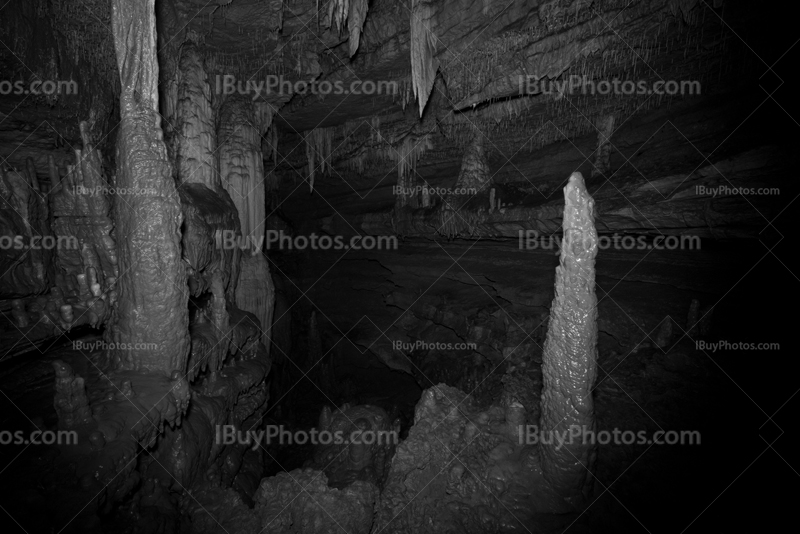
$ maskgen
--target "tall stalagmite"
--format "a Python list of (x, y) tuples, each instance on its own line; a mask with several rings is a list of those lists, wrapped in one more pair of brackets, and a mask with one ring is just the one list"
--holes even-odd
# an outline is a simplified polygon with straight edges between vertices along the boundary
[(117, 143), (117, 173), (115, 187), (124, 192), (115, 197), (115, 223), (120, 278), (118, 282), (119, 296), (110, 327), (107, 331), (107, 341), (120, 344), (126, 350), (113, 350), (110, 356), (115, 368), (156, 371), (168, 375), (175, 371), (184, 372), (189, 348), (188, 317), (188, 296), (185, 271), (181, 259), (181, 210), (163, 137), (158, 109), (158, 66), (156, 56), (156, 40), (154, 0), (112, 0), (112, 26), (121, 85), (120, 104), (120, 124)]
[[(597, 235), (594, 224), (594, 201), (588, 193), (581, 173), (574, 172), (564, 190), (565, 200), (563, 223), (564, 236), (560, 256), (560, 264), (556, 269), (555, 295), (550, 312), (550, 320), (543, 353), (543, 384), (540, 427), (545, 436), (556, 435), (562, 436), (576, 428), (594, 429), (594, 414), (592, 392), (596, 376), (597, 346), (597, 302), (595, 292), (595, 259), (597, 252)], [(595, 454), (594, 446), (578, 438), (561, 446), (558, 440), (548, 438), (541, 448), (543, 474), (554, 490), (567, 501), (579, 507), (591, 488), (591, 471)]]

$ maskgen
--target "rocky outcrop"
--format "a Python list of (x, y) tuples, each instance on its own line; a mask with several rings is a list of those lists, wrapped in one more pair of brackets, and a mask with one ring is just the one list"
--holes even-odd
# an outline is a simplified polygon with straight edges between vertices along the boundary
[[(62, 333), (84, 323), (98, 328), (105, 324), (116, 301), (117, 293), (115, 286), (118, 275), (116, 244), (112, 231), (110, 189), (103, 173), (101, 155), (91, 142), (87, 122), (81, 122), (80, 129), (83, 139), (83, 150), (75, 150), (75, 164), (67, 166), (66, 175), (62, 178), (52, 158), (49, 163), (50, 191), (41, 190), (37, 179), (29, 180), (26, 196), (28, 206), (24, 209), (25, 233), (19, 233), (22, 255), (3, 279), (17, 281), (17, 291), (26, 298), (17, 300), (13, 306), (15, 322), (30, 340)], [(36, 177), (36, 167), (30, 160), (25, 175)], [(23, 191), (18, 191), (14, 197), (19, 205)], [(10, 211), (17, 214), (21, 205)], [(21, 185), (20, 181), (12, 179), (11, 183)]]
[(75, 247), (59, 246), (56, 250), (56, 285), (73, 308), (75, 324), (88, 323), (95, 327), (103, 325), (109, 317), (118, 295), (116, 284), (120, 274), (111, 212), (113, 193), (103, 172), (101, 154), (91, 141), (87, 123), (83, 122), (80, 129), (83, 135), (83, 150), (76, 150), (75, 166), (69, 166), (66, 176), (62, 179), (51, 161), (51, 181), (54, 185), (50, 196), (53, 233), (60, 238), (76, 240), (79, 245)]
[[(159, 482), (171, 491), (181, 492), (206, 486), (231, 487), (242, 466), (242, 459), (247, 449), (253, 448), (247, 443), (225, 444), (221, 439), (221, 429), (225, 425), (249, 429), (260, 422), (267, 407), (268, 393), (265, 380), (270, 371), (270, 361), (263, 346), (258, 343), (259, 335), (258, 328), (248, 333), (248, 338), (255, 343), (250, 350), (240, 352), (238, 361), (233, 359), (214, 376), (193, 387), (192, 408), (179, 426), (166, 429), (152, 455), (152, 461), (143, 461), (142, 475), (145, 480)], [(259, 476), (262, 465), (257, 461), (252, 475)], [(252, 493), (244, 496), (252, 498)]]
[(193, 532), (207, 534), (238, 533), (243, 534), (261, 531), (279, 534), (326, 534), (339, 531), (356, 534), (370, 534), (374, 513), (380, 498), (378, 488), (372, 483), (357, 481), (342, 490), (329, 487), (325, 473), (311, 469), (298, 469), (263, 479), (256, 494), (254, 508), (250, 510), (232, 490), (205, 489), (198, 492), (196, 502), (189, 503), (189, 514)]
[(483, 410), (475, 406), (472, 399), (457, 389), (440, 384), (425, 391), (415, 410), (414, 422), (407, 439), (400, 444), (393, 460), (376, 519), (375, 530), (388, 533), (417, 532), (423, 533), (460, 532), (476, 533), (536, 529), (541, 527), (535, 520), (536, 513), (565, 510), (563, 504), (544, 481), (535, 447), (520, 440), (519, 418), (496, 404)]

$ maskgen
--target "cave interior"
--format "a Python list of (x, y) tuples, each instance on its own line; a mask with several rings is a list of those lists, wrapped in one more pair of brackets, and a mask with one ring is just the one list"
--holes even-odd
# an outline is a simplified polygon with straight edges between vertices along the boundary
[(512, 533), (676, 533), (781, 529), (796, 504), (798, 465), (789, 434), (799, 401), (791, 358), (800, 285), (793, 258), (800, 116), (788, 91), (800, 33), (778, 5), (730, 0), (57, 0), (0, 0), (0, 524), (4, 533), (247, 534)]

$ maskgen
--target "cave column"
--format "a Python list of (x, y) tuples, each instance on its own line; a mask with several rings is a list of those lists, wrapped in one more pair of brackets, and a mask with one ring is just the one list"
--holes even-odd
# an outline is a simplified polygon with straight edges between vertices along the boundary
[(275, 288), (265, 254), (266, 202), (266, 189), (261, 135), (267, 131), (272, 121), (272, 108), (268, 104), (234, 96), (226, 98), (221, 107), (218, 133), (220, 178), (238, 211), (241, 227), (242, 242), (249, 245), (242, 255), (241, 267), (235, 293), (235, 302), (238, 307), (255, 314), (261, 324), (262, 333), (261, 340), (269, 353), (270, 347), (272, 320), (275, 301)]
[(114, 218), (117, 242), (119, 272), (117, 305), (106, 333), (107, 340), (123, 348), (110, 351), (111, 362), (116, 369), (148, 370), (170, 375), (176, 371), (184, 373), (189, 349), (188, 314), (188, 297), (186, 275), (181, 259), (181, 231), (182, 215), (163, 136), (158, 108), (158, 66), (156, 56), (156, 40), (154, 0), (112, 0), (112, 28), (121, 84), (120, 105), (120, 127), (117, 143), (117, 171), (115, 187), (127, 193), (115, 197)]
[[(235, 210), (228, 193), (221, 186), (217, 153), (217, 136), (211, 90), (204, 62), (204, 52), (200, 43), (201, 36), (191, 30), (179, 49), (176, 76), (167, 82), (175, 89), (166, 91), (166, 111), (173, 114), (167, 117), (172, 126), (168, 147), (174, 156), (178, 186), (184, 210), (198, 210), (205, 214), (208, 205), (196, 201), (198, 196), (211, 199), (218, 210)], [(230, 344), (230, 319), (227, 309), (227, 302), (234, 300), (234, 291), (239, 275), (239, 251), (218, 251), (222, 262), (213, 269), (203, 266), (198, 258), (199, 250), (188, 252), (189, 247), (184, 246), (184, 258), (194, 271), (207, 269), (205, 283), (189, 284), (195, 297), (207, 289), (212, 293), (210, 318), (219, 336), (206, 358), (213, 371), (221, 367), (228, 353)], [(225, 231), (238, 232), (238, 228), (216, 228), (216, 232)], [(194, 364), (188, 375), (192, 378), (199, 369)]]
[(597, 252), (597, 235), (594, 224), (594, 202), (587, 192), (582, 174), (575, 172), (564, 189), (565, 203), (563, 222), (564, 235), (559, 265), (556, 269), (555, 296), (551, 306), (549, 323), (542, 359), (543, 384), (540, 427), (546, 439), (541, 446), (542, 469), (544, 476), (556, 493), (575, 506), (579, 506), (590, 490), (595, 452), (594, 446), (578, 437), (563, 443), (549, 436), (569, 436), (574, 429), (593, 431), (595, 422), (592, 393), (596, 377), (597, 357), (597, 301), (595, 293), (595, 259)]

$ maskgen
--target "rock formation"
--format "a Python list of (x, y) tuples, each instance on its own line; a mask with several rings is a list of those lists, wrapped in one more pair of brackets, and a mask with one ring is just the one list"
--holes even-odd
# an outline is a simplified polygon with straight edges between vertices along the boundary
[[(585, 430), (594, 431), (594, 405), (592, 394), (597, 372), (597, 299), (595, 293), (595, 259), (598, 249), (594, 218), (594, 201), (588, 194), (582, 175), (574, 172), (564, 190), (565, 204), (563, 221), (564, 239), (556, 272), (555, 291), (542, 358), (543, 387), (542, 396), (541, 430), (546, 435), (567, 435), (578, 429), (583, 436)], [(595, 454), (593, 445), (577, 439), (561, 447), (555, 439), (551, 439), (541, 447), (543, 473), (546, 480), (565, 500), (579, 506), (582, 499), (587, 498), (591, 489), (591, 474)]]
[(109, 342), (134, 347), (124, 352), (111, 351), (116, 369), (148, 370), (169, 376), (173, 371), (183, 372), (190, 347), (188, 328), (188, 297), (185, 268), (181, 260), (180, 229), (183, 218), (161, 127), (161, 117), (158, 112), (158, 66), (156, 57), (154, 1), (138, 3), (121, 0), (112, 3), (112, 25), (121, 86), (120, 101), (120, 127), (117, 150), (117, 172), (114, 187), (125, 193), (116, 195), (115, 230), (118, 243), (117, 255), (120, 278), (117, 282), (119, 299), (107, 330)]
[[(25, 532), (101, 533), (414, 532), (608, 532), (709, 530), (733, 515), (743, 528), (766, 530), (793, 504), (769, 488), (791, 458), (783, 435), (796, 385), (783, 362), (793, 329), (784, 303), (798, 301), (790, 260), (798, 134), (785, 84), (797, 54), (790, 19), (772, 6), (689, 0), (543, 0), (539, 2), (346, 0), (32, 0), (0, 4), (0, 220), (0, 446), (3, 511)], [(720, 495), (733, 469), (764, 490), (753, 497), (735, 481)], [(715, 447), (733, 427), (743, 429), (739, 447)]]

